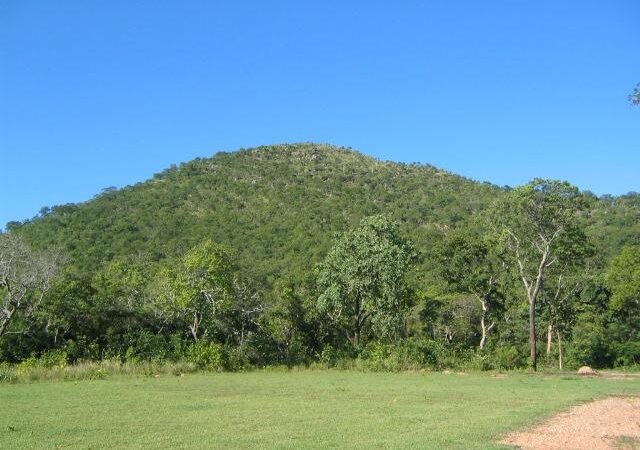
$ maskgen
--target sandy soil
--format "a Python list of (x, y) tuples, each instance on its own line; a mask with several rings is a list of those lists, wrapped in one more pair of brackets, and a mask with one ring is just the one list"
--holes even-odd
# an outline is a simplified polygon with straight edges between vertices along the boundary
[(575, 450), (640, 449), (640, 398), (612, 397), (575, 407), (566, 412), (552, 417), (532, 429), (522, 432), (513, 433), (505, 437), (500, 443), (518, 446), (524, 450)]

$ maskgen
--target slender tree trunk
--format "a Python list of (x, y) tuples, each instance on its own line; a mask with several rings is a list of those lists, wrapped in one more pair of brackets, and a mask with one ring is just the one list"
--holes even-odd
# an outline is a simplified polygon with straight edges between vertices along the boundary
[(563, 370), (563, 363), (562, 344), (562, 339), (561, 335), (560, 330), (556, 330), (557, 335), (558, 347), (559, 368), (559, 370)]
[(475, 295), (481, 304), (482, 309), (481, 322), (481, 329), (482, 335), (479, 347), (482, 350), (485, 346), (489, 331), (495, 326), (495, 321), (493, 322), (487, 328), (486, 320), (489, 308), (490, 303), (489, 303), (495, 282), (492, 276), (488, 283), (488, 290), (481, 294), (475, 293)]
[(537, 355), (536, 328), (535, 317), (536, 319), (535, 310), (535, 300), (530, 300), (529, 305), (529, 334), (530, 348), (531, 368), (534, 373), (537, 369)]
[(354, 339), (353, 344), (357, 347), (360, 345), (362, 332), (365, 323), (368, 316), (368, 314), (365, 314), (361, 311), (356, 320), (354, 335)]
[(481, 340), (479, 346), (480, 349), (483, 349), (485, 344), (488, 337), (488, 335), (491, 330), (496, 324), (495, 320), (488, 326), (486, 326), (486, 314), (484, 311), (483, 314), (481, 318), (481, 327), (482, 335)]
[(202, 314), (200, 314), (196, 312), (194, 315), (192, 324), (189, 326), (191, 334), (194, 339), (194, 341), (198, 341), (198, 336), (199, 326), (202, 320)]
[(488, 309), (487, 301), (486, 296), (483, 298), (479, 297), (481, 304), (482, 308), (481, 323), (481, 331), (482, 335), (479, 347), (482, 351), (486, 342), (488, 330), (486, 324), (486, 317)]
[(359, 293), (356, 298), (356, 303), (355, 320), (354, 329), (353, 346), (358, 347), (360, 342), (361, 324), (361, 317), (362, 313), (361, 308), (361, 301)]
[(551, 324), (549, 324), (547, 328), (547, 341), (546, 354), (547, 358), (548, 358), (551, 352), (552, 341), (553, 335), (553, 328)]
[(365, 311), (361, 297), (358, 294), (356, 305), (356, 311), (354, 323), (354, 334), (353, 338), (352, 343), (355, 347), (359, 346), (361, 342), (361, 337), (362, 331), (367, 320), (371, 313)]
[(526, 273), (524, 263), (519, 254), (516, 247), (516, 260), (518, 265), (521, 278), (526, 291), (529, 304), (529, 334), (530, 348), (531, 368), (534, 373), (537, 369), (537, 353), (536, 330), (536, 326), (535, 322), (536, 318), (535, 308), (537, 298), (543, 287), (545, 276), (545, 269), (549, 265), (548, 261), (550, 253), (550, 241), (547, 241), (538, 267), (537, 275), (534, 280), (529, 280)]
[(479, 347), (482, 350), (485, 344), (487, 335), (486, 330), (485, 320), (485, 316), (484, 311), (481, 318), (481, 329), (482, 335)]

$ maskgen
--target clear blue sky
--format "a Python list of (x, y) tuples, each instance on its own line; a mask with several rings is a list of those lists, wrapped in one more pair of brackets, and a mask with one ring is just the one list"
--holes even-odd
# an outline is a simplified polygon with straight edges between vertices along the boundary
[(347, 146), (382, 159), (429, 163), (474, 179), (515, 186), (537, 176), (566, 179), (598, 194), (640, 191), (640, 108), (631, 107), (626, 98), (640, 78), (640, 2), (636, 0), (359, 1), (141, 1), (0, 0), (0, 224), (34, 216), (42, 206), (87, 200), (106, 186), (122, 186), (147, 179), (169, 165), (222, 151), (273, 143), (315, 141)]

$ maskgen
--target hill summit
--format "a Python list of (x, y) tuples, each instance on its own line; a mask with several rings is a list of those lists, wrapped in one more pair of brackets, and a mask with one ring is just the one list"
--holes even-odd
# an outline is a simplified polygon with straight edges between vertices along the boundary
[[(421, 249), (429, 249), (449, 229), (463, 226), (506, 190), (487, 183), (479, 183), (425, 164), (410, 164), (381, 161), (344, 147), (311, 143), (298, 143), (267, 146), (224, 153), (172, 166), (146, 181), (120, 189), (109, 188), (85, 203), (55, 206), (23, 224), (13, 223), (9, 227), (26, 237), (34, 247), (59, 247), (81, 271), (93, 272), (116, 257), (140, 256), (152, 261), (179, 256), (204, 239), (211, 239), (233, 249), (242, 273), (267, 288), (280, 277), (300, 281), (311, 275), (314, 265), (323, 258), (336, 234), (353, 227), (365, 216), (384, 213), (399, 221), (403, 232)], [(604, 255), (614, 254), (623, 244), (638, 236), (640, 203), (637, 195), (600, 198), (585, 193), (593, 207), (588, 222), (589, 232)], [(428, 273), (429, 268), (425, 264), (421, 270)]]
[(335, 233), (351, 228), (367, 215), (386, 213), (400, 221), (405, 231), (418, 243), (425, 242), (446, 228), (456, 226), (487, 205), (501, 191), (494, 186), (474, 182), (428, 165), (380, 161), (347, 148), (321, 144), (301, 143), (268, 146), (217, 154), (210, 158), (199, 158), (167, 169), (147, 181), (120, 189), (106, 189), (89, 202), (54, 206), (29, 222), (11, 225), (38, 247), (60, 246), (79, 267), (92, 271), (115, 257), (141, 254), (156, 260), (179, 255), (204, 238), (210, 238), (233, 249), (243, 270), (255, 280), (268, 284), (283, 276), (299, 279), (324, 255)]

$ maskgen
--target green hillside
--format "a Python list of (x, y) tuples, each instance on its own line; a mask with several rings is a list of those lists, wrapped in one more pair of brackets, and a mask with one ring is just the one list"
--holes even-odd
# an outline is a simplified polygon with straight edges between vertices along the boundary
[(155, 260), (180, 255), (202, 239), (210, 238), (231, 248), (237, 254), (240, 265), (247, 276), (268, 284), (282, 276), (304, 277), (325, 254), (335, 233), (353, 227), (365, 216), (381, 213), (390, 214), (401, 222), (403, 230), (419, 247), (425, 247), (445, 230), (467, 221), (475, 213), (485, 208), (501, 190), (493, 186), (474, 182), (428, 165), (383, 162), (348, 149), (316, 144), (295, 144), (264, 147), (230, 153), (219, 153), (211, 158), (199, 159), (167, 169), (148, 181), (121, 189), (107, 189), (87, 203), (57, 206), (19, 228), (32, 244), (42, 247), (61, 246), (73, 262), (84, 268), (95, 269), (116, 256), (144, 254)]
[[(356, 270), (335, 253), (326, 273), (325, 294), (318, 292), (316, 268), (338, 241), (347, 259), (353, 254), (345, 233), (369, 222), (370, 228), (357, 234), (361, 242), (374, 242), (382, 232), (393, 242), (407, 241), (412, 254), (405, 257), (416, 265), (406, 274), (407, 287), (400, 273), (383, 286), (368, 278), (360, 281), (371, 301), (387, 300), (401, 309), (369, 319), (388, 336), (410, 340), (404, 358), (441, 366), (462, 358), (484, 364), (485, 353), (474, 355), (480, 341), (480, 330), (492, 331), (487, 342), (495, 361), (490, 367), (522, 367), (528, 338), (526, 302), (515, 267), (492, 241), (474, 241), (479, 235), (489, 239), (491, 224), (511, 214), (508, 209), (490, 209), (499, 201), (521, 191), (471, 180), (427, 165), (380, 161), (347, 148), (305, 143), (268, 146), (217, 155), (170, 167), (149, 180), (120, 189), (108, 188), (88, 202), (48, 207), (30, 221), (8, 223), (9, 235), (21, 236), (35, 250), (53, 250), (65, 256), (65, 267), (36, 315), (24, 308), (12, 323), (11, 333), (0, 336), (0, 359), (16, 361), (50, 349), (64, 348), (69, 358), (98, 359), (108, 356), (145, 358), (159, 354), (180, 357), (197, 337), (225, 348), (228, 365), (333, 361), (347, 355), (388, 355), (395, 350), (382, 348), (370, 354), (359, 345), (349, 346), (349, 321), (340, 322), (317, 302), (340, 306), (336, 280), (346, 280), (332, 270)], [(537, 337), (542, 342), (547, 324), (567, 343), (570, 362), (604, 365), (640, 363), (640, 331), (637, 326), (633, 279), (620, 268), (633, 263), (640, 240), (640, 195), (597, 197), (585, 191), (578, 195), (582, 206), (570, 228), (584, 230), (590, 241), (580, 262), (566, 257), (577, 249), (566, 245), (563, 266), (550, 268), (549, 289), (542, 293), (537, 308), (541, 323)], [(470, 289), (481, 285), (491, 266), (498, 283), (486, 318)], [(578, 283), (563, 302), (551, 298), (555, 279)], [(206, 314), (189, 303), (199, 296), (216, 294), (227, 300), (218, 304), (212, 301)], [(366, 342), (385, 341), (366, 320), (371, 311), (360, 310)], [(356, 264), (383, 263), (379, 255), (364, 248)], [(399, 225), (399, 230), (376, 219), (366, 222), (361, 219), (381, 213)], [(381, 278), (387, 273), (378, 264), (369, 274), (360, 266), (360, 275)], [(203, 281), (193, 275), (203, 268), (216, 275)], [(448, 279), (441, 266), (454, 259), (464, 266), (448, 268)], [(0, 299), (10, 304), (8, 290)], [(407, 293), (401, 300), (391, 291)]]
[[(487, 206), (505, 190), (486, 183), (479, 183), (425, 164), (405, 164), (377, 160), (347, 148), (306, 143), (268, 146), (217, 155), (170, 167), (147, 181), (120, 189), (107, 189), (86, 203), (54, 206), (24, 225), (9, 224), (37, 247), (59, 246), (81, 267), (92, 270), (115, 257), (142, 254), (156, 260), (182, 254), (196, 243), (208, 238), (227, 245), (236, 253), (243, 271), (252, 278), (268, 284), (283, 276), (302, 277), (324, 256), (335, 234), (354, 226), (365, 216), (386, 212), (401, 222), (403, 231), (420, 249), (426, 249), (448, 229), (462, 225)], [(589, 198), (594, 208), (587, 222), (596, 244), (609, 255), (640, 236), (640, 195), (619, 197)]]

